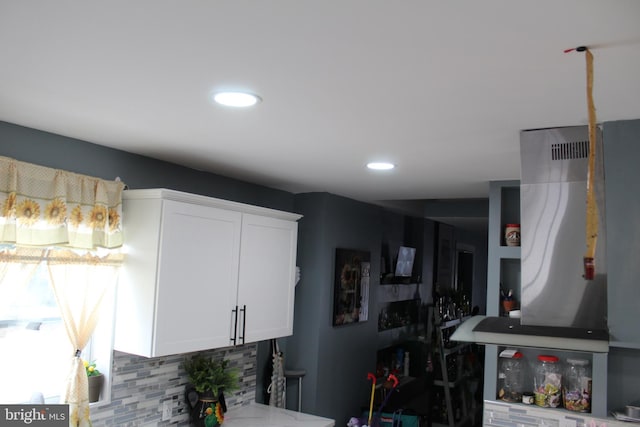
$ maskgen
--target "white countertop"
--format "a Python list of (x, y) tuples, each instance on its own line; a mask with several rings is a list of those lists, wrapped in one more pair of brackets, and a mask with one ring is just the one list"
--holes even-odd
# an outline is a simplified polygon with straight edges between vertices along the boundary
[(225, 417), (223, 427), (331, 427), (335, 426), (335, 421), (331, 419), (316, 416), (298, 412), (256, 403), (253, 403), (249, 405), (235, 408), (230, 410), (224, 414)]

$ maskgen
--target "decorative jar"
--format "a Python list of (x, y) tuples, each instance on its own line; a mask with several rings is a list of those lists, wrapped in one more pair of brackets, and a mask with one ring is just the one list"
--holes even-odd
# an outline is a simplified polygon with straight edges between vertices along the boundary
[(500, 353), (499, 378), (499, 383), (500, 387), (498, 393), (498, 398), (504, 401), (511, 402), (521, 402), (524, 388), (525, 369), (523, 355), (520, 351), (507, 351)]
[(575, 359), (569, 358), (566, 362), (566, 367), (563, 378), (563, 385), (562, 390), (564, 407), (568, 410), (579, 412), (591, 412), (591, 396), (592, 386), (591, 371), (589, 361), (585, 359)]
[(561, 396), (562, 374), (558, 356), (550, 355), (539, 355), (534, 375), (534, 386), (535, 404), (542, 407), (559, 407), (561, 404)]

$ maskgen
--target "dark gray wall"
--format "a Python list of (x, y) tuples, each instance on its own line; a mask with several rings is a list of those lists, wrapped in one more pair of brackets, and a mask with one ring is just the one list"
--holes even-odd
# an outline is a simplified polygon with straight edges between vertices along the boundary
[(640, 306), (640, 193), (637, 186), (640, 181), (640, 120), (605, 122), (603, 129), (603, 135), (605, 152), (606, 190), (607, 262), (608, 284), (608, 322), (610, 330), (612, 348), (609, 354), (608, 385), (608, 409), (618, 409), (634, 401), (640, 401), (640, 331), (638, 318)]
[(223, 176), (204, 172), (102, 146), (79, 140), (24, 127), (0, 121), (0, 155), (53, 168), (58, 168), (111, 180), (118, 176), (131, 188), (167, 188), (287, 211), (293, 211), (294, 203), (293, 194), (263, 186), (231, 179)]
[(612, 341), (640, 343), (640, 327), (630, 322), (629, 315), (636, 314), (640, 306), (640, 264), (637, 259), (640, 254), (640, 194), (637, 187), (640, 177), (640, 120), (605, 123), (603, 131), (605, 146), (607, 242), (608, 294), (611, 309), (608, 315), (608, 322)]
[[(303, 381), (303, 410), (336, 419), (336, 425), (345, 425), (348, 418), (357, 415), (362, 405), (366, 404), (370, 386), (366, 376), (375, 366), (377, 338), (377, 299), (376, 287), (379, 283), (379, 268), (381, 233), (381, 208), (326, 193), (296, 195), (296, 210), (305, 216), (300, 223), (298, 258), (300, 265), (304, 265), (301, 279), (296, 290), (296, 310), (293, 336), (286, 338), (285, 363), (292, 368), (306, 369), (307, 374)], [(336, 247), (369, 251), (371, 255), (370, 314), (368, 321), (337, 327), (332, 327), (332, 306)]]

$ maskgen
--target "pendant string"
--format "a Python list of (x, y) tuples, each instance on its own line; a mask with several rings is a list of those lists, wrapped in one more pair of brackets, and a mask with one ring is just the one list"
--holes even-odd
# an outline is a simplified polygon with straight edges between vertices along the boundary
[(584, 270), (584, 278), (592, 281), (595, 277), (595, 258), (598, 233), (598, 211), (595, 194), (595, 175), (596, 137), (597, 133), (596, 124), (596, 113), (593, 95), (593, 56), (590, 50), (584, 46), (580, 46), (575, 48), (565, 49), (564, 52), (567, 53), (575, 51), (580, 52), (585, 52), (586, 66), (586, 86), (588, 117), (589, 149), (586, 204), (586, 251), (583, 258)]

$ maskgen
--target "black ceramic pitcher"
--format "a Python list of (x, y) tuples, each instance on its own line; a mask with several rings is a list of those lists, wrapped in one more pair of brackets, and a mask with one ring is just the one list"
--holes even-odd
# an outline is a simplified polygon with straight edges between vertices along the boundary
[(195, 427), (214, 427), (222, 424), (224, 418), (223, 415), (227, 410), (223, 392), (221, 390), (216, 398), (211, 392), (205, 393), (200, 393), (192, 387), (188, 387), (185, 393), (185, 399), (189, 406), (190, 424)]

